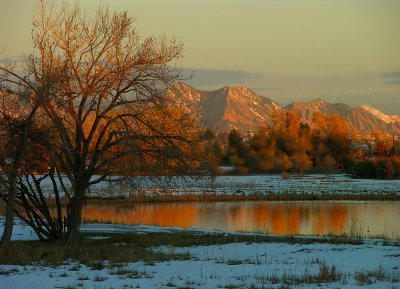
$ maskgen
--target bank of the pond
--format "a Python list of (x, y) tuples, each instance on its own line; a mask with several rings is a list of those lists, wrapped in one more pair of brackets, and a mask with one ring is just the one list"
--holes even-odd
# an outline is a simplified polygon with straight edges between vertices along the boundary
[(132, 203), (130, 204), (139, 203), (176, 202), (221, 202), (244, 201), (400, 201), (400, 193), (396, 192), (372, 193), (374, 192), (344, 193), (332, 193), (324, 192), (320, 193), (308, 192), (303, 192), (299, 193), (293, 192), (253, 192), (248, 193), (239, 189), (234, 192), (226, 193), (207, 192), (199, 193), (188, 193), (174, 194), (165, 190), (160, 192), (155, 192), (151, 191), (145, 192), (143, 191), (130, 193), (124, 196), (94, 196), (93, 194), (87, 197), (88, 202), (99, 202)]

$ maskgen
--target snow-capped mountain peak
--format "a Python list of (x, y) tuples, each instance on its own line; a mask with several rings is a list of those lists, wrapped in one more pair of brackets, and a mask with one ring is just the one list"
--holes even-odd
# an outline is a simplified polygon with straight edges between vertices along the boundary
[(359, 107), (369, 112), (386, 123), (389, 123), (400, 122), (400, 115), (389, 115), (384, 113), (378, 109), (372, 107), (366, 104), (360, 104)]

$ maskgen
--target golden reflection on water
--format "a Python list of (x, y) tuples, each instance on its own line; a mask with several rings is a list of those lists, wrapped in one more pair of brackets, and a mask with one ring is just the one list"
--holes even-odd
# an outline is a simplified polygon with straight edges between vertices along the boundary
[[(260, 204), (253, 206), (244, 206), (234, 210), (228, 209), (227, 214), (227, 225), (229, 230), (236, 231), (248, 231), (249, 227), (253, 231), (258, 231), (280, 235), (288, 235), (307, 234), (320, 235), (330, 233), (336, 233), (344, 232), (348, 226), (348, 220), (357, 220), (358, 216), (358, 210), (348, 210), (347, 204), (329, 204), (310, 206), (304, 206), (304, 204), (290, 203), (280, 204), (282, 203), (270, 203), (268, 204)], [(310, 221), (312, 225), (311, 229), (307, 228)]]
[(199, 213), (199, 208), (185, 203), (178, 204), (148, 205), (141, 205), (133, 207), (128, 207), (94, 206), (86, 206), (83, 211), (83, 221), (92, 221), (108, 223), (115, 223), (153, 225), (164, 227), (168, 227), (177, 226), (183, 228), (189, 228), (197, 221)]
[(130, 206), (95, 205), (87, 205), (83, 212), (83, 220), (87, 222), (95, 221), (99, 222), (132, 224), (155, 225), (163, 227), (171, 227), (213, 229), (224, 231), (244, 231), (270, 233), (280, 235), (314, 235), (335, 234), (349, 232), (351, 227), (380, 234), (393, 232), (380, 232), (383, 223), (389, 227), (389, 231), (393, 229), (397, 235), (400, 231), (400, 227), (394, 220), (398, 219), (400, 203), (334, 202), (235, 202), (213, 203), (197, 203), (189, 202), (187, 203), (141, 204)]

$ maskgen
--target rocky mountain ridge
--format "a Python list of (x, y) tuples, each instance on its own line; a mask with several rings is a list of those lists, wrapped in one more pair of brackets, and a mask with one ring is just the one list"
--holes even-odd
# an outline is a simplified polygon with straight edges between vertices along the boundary
[(317, 99), (306, 102), (296, 100), (284, 107), (270, 99), (261, 96), (255, 92), (243, 86), (230, 87), (226, 86), (220, 89), (213, 91), (202, 91), (183, 83), (177, 83), (167, 88), (166, 95), (175, 101), (179, 103), (182, 109), (193, 113), (197, 113), (201, 121), (205, 126), (210, 127), (216, 132), (229, 131), (233, 128), (235, 128), (242, 132), (254, 132), (260, 127), (270, 123), (274, 112), (286, 111), (294, 109), (298, 111), (302, 122), (311, 123), (314, 112), (319, 111), (325, 114), (331, 114), (336, 113), (345, 118), (350, 128), (354, 128), (367, 133), (377, 130), (381, 130), (390, 133), (400, 134), (400, 115), (388, 115), (375, 108), (365, 105), (361, 105), (354, 108), (342, 103), (338, 103), (332, 104), (320, 99)]

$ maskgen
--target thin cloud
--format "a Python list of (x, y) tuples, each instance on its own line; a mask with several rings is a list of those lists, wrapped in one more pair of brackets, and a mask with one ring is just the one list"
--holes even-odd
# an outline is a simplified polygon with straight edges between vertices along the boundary
[(17, 62), (18, 63), (22, 62), (26, 60), (26, 57), (22, 55), (16, 55), (18, 56), (13, 56), (10, 58), (0, 58), (0, 64), (9, 63), (13, 63)]
[(398, 79), (396, 79), (386, 82), (386, 84), (391, 85), (400, 85), (400, 78)]
[(276, 91), (281, 89), (282, 88), (277, 88), (271, 87), (273, 88), (264, 87), (266, 88), (258, 87), (254, 87), (256, 88), (251, 88), (252, 90), (259, 91)]
[(227, 85), (229, 86), (244, 85), (249, 83), (263, 78), (263, 74), (256, 72), (248, 72), (240, 70), (223, 70), (201, 69), (183, 68), (183, 73), (185, 77), (191, 77), (187, 82), (192, 85), (202, 87), (208, 87), (223, 86)]
[(13, 60), (9, 58), (0, 58), (0, 64), (8, 63), (13, 62)]
[(382, 77), (387, 78), (400, 78), (400, 71), (396, 71), (394, 72), (389, 72), (380, 74)]
[(400, 71), (395, 71), (393, 72), (389, 72), (380, 74), (380, 76), (389, 80), (384, 84), (391, 85), (400, 85)]

